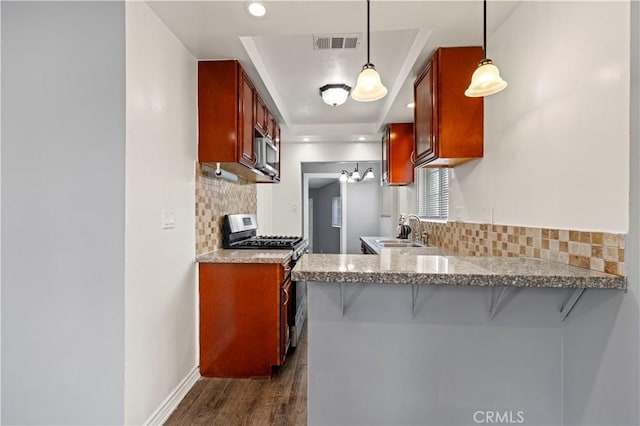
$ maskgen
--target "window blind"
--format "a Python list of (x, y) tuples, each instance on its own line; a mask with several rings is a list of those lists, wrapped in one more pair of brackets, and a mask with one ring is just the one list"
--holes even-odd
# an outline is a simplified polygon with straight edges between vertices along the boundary
[(418, 201), (418, 215), (423, 218), (434, 219), (442, 219), (446, 220), (448, 218), (449, 184), (449, 174), (447, 168), (422, 168), (416, 170)]

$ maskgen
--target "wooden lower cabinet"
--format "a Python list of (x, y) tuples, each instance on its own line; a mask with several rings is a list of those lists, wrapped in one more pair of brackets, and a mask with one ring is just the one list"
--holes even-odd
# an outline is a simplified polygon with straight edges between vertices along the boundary
[(288, 314), (292, 303), (290, 273), (288, 265), (272, 264), (201, 263), (199, 267), (200, 323), (200, 374), (206, 377), (263, 377), (271, 375), (273, 366), (280, 366), (284, 362), (288, 346)]

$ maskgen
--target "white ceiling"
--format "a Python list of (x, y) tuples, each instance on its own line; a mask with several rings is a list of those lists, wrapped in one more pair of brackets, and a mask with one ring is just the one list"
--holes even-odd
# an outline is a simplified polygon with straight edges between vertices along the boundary
[[(281, 121), (283, 142), (309, 141), (354, 141), (363, 136), (369, 141), (379, 141), (382, 125), (391, 122), (413, 122), (413, 111), (405, 106), (413, 99), (413, 81), (434, 49), (440, 46), (482, 45), (482, 1), (371, 1), (371, 58), (390, 93), (382, 100), (370, 103), (360, 103), (350, 99), (342, 106), (332, 107), (323, 103), (319, 95), (319, 87), (328, 83), (345, 83), (353, 87), (358, 74), (366, 59), (366, 0), (308, 1), (265, 1), (269, 12), (265, 18), (253, 18), (245, 10), (246, 1), (148, 1), (149, 6), (197, 59), (238, 59), (273, 112)], [(313, 49), (313, 35), (328, 35), (361, 32), (360, 43), (356, 49), (319, 51)], [(489, 36), (517, 5), (518, 1), (495, 1), (488, 4), (488, 30)]]

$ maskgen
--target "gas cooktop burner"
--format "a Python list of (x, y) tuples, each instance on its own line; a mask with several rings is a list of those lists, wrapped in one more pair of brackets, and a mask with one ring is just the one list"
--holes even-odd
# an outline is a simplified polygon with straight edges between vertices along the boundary
[(269, 249), (292, 250), (294, 261), (302, 255), (307, 245), (306, 241), (301, 237), (280, 235), (272, 236), (266, 235), (256, 236), (257, 225), (257, 221), (254, 214), (237, 214), (224, 216), (223, 229), (223, 248), (230, 249)]
[(274, 248), (278, 249), (281, 248), (285, 249), (289, 248), (293, 248), (302, 241), (302, 237), (286, 236), (260, 236), (238, 241), (231, 245), (232, 248)]

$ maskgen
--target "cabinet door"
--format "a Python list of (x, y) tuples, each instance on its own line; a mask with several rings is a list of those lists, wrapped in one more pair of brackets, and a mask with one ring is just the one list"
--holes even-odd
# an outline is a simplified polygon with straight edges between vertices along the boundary
[(390, 126), (387, 126), (383, 134), (382, 141), (382, 177), (381, 177), (383, 185), (387, 185), (389, 182), (388, 178), (389, 170), (389, 153), (390, 131)]
[(239, 127), (238, 156), (239, 162), (252, 168), (256, 162), (256, 158), (254, 154), (254, 89), (248, 78), (243, 71), (240, 71), (239, 88), (239, 119), (238, 123)]
[(387, 184), (392, 185), (405, 185), (413, 183), (414, 179), (414, 166), (411, 158), (414, 147), (414, 127), (412, 123), (394, 123), (389, 125), (389, 129), (387, 153), (387, 161), (388, 167)]
[(271, 374), (272, 366), (281, 364), (280, 349), (280, 324), (282, 297), (282, 284), (285, 280), (282, 265), (276, 264), (199, 263), (199, 272), (200, 371), (203, 377), (267, 377)]
[(262, 136), (266, 136), (266, 108), (263, 102), (256, 93), (255, 100), (254, 99), (255, 105), (255, 109), (254, 124), (255, 128)]
[(281, 299), (280, 324), (280, 359), (281, 363), (284, 363), (290, 344), (290, 337), (289, 318), (292, 312), (292, 307), (294, 302), (291, 297), (292, 293), (292, 285), (291, 278), (287, 277), (282, 286), (281, 291)]
[(269, 111), (267, 109), (267, 115), (266, 113), (267, 119), (267, 126), (266, 131), (267, 137), (274, 139), (275, 133), (274, 128), (275, 130), (275, 121), (273, 117)]
[(415, 103), (414, 118), (414, 154), (416, 163), (421, 163), (430, 158), (437, 156), (437, 106), (435, 101), (437, 98), (435, 79), (437, 70), (436, 55), (432, 59), (414, 85), (414, 99)]

